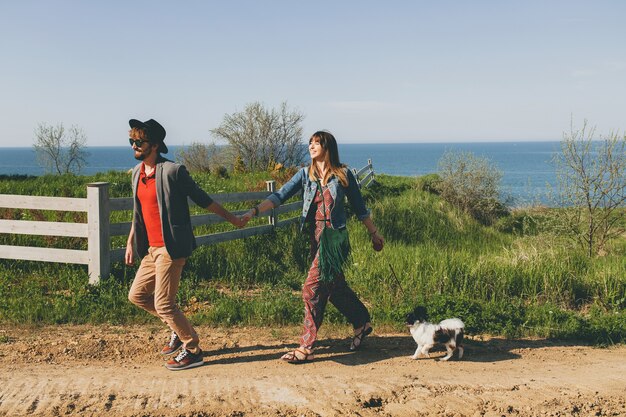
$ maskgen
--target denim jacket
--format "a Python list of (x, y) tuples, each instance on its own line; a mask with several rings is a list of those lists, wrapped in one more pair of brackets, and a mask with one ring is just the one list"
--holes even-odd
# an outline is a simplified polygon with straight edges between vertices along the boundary
[[(354, 210), (359, 220), (364, 220), (370, 216), (370, 210), (367, 209), (363, 200), (359, 187), (353, 174), (350, 170), (346, 168), (348, 183), (348, 187), (343, 187), (337, 178), (333, 177), (329, 180), (327, 185), (334, 201), (334, 206), (330, 214), (332, 227), (334, 229), (341, 229), (346, 227), (346, 213), (344, 205), (344, 197), (346, 197)], [(308, 213), (317, 191), (317, 183), (309, 178), (309, 166), (302, 168), (286, 183), (276, 192), (269, 195), (268, 199), (277, 207), (294, 195), (300, 190), (303, 194), (303, 203), (301, 217), (301, 230), (303, 227)]]

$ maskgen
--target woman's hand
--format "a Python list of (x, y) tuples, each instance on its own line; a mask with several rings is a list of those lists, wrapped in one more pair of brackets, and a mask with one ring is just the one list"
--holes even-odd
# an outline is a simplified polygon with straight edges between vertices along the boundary
[(383, 249), (384, 244), (384, 240), (383, 236), (379, 234), (378, 230), (374, 231), (376, 232), (370, 234), (371, 239), (374, 250), (379, 251)]

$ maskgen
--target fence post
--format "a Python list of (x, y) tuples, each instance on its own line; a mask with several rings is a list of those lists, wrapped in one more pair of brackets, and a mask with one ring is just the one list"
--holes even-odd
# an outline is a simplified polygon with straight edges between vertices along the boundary
[[(269, 224), (275, 227), (278, 221), (278, 216), (276, 213), (275, 209), (272, 209), (269, 218)], [(275, 181), (273, 180), (269, 180), (271, 181), (266, 181), (267, 190), (271, 193), (275, 192)]]
[(89, 262), (88, 266), (89, 284), (97, 284), (101, 278), (107, 277), (110, 272), (110, 234), (109, 225), (110, 221), (109, 192), (109, 183), (103, 182), (92, 183), (87, 184), (88, 222), (88, 250)]
[(361, 188), (361, 184), (360, 180), (358, 176), (358, 172), (356, 168), (352, 168), (352, 172), (354, 176), (356, 181), (359, 188)]

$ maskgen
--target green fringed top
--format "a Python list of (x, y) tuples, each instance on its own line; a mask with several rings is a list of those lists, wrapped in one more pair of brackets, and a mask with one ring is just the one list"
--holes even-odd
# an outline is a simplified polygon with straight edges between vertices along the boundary
[(319, 245), (319, 259), (320, 281), (327, 282), (332, 282), (338, 274), (343, 273), (343, 268), (350, 258), (350, 244), (347, 229), (334, 229), (331, 227), (327, 227), (326, 208), (324, 200), (323, 190), (319, 181), (317, 181), (318, 189), (322, 197), (323, 210), (324, 216), (324, 229), (321, 235)]

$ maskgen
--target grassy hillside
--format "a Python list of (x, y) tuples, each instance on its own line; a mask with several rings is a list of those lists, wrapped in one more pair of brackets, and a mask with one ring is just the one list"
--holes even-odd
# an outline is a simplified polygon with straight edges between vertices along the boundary
[[(486, 227), (453, 209), (437, 196), (422, 190), (419, 179), (401, 177), (379, 176), (375, 185), (364, 192), (375, 221), (387, 241), (384, 251), (374, 253), (365, 230), (352, 215), (348, 224), (353, 251), (353, 262), (346, 272), (348, 282), (370, 309), (374, 323), (402, 328), (403, 316), (418, 303), (428, 306), (433, 321), (455, 315), (465, 320), (469, 333), (490, 333), (509, 337), (534, 336), (589, 340), (598, 343), (616, 343), (626, 341), (626, 246), (623, 241), (615, 241), (610, 255), (592, 259), (544, 226), (551, 210), (517, 212), (492, 227)], [(299, 292), (309, 266), (307, 237), (292, 226), (271, 234), (199, 248), (187, 262), (178, 299), (195, 323), (227, 325), (296, 324), (302, 321), (302, 303)], [(137, 267), (114, 264), (111, 277), (95, 287), (87, 285), (86, 266), (0, 260), (0, 323), (136, 323), (156, 320), (129, 303), (125, 297)], [(110, 173), (87, 177), (7, 177), (0, 179), (0, 193), (69, 196), (85, 196), (85, 184), (94, 181), (110, 181), (112, 197), (131, 196), (129, 174)], [(224, 179), (208, 175), (194, 175), (202, 187), (211, 193), (264, 189), (269, 173), (255, 173)], [(1, 244), (11, 244), (84, 248), (85, 240), (5, 235), (0, 235)], [(0, 209), (1, 218), (67, 221), (84, 221), (78, 214)], [(326, 321), (344, 323), (344, 318), (331, 306), (326, 313)], [(232, 228), (227, 224), (202, 229), (201, 233)], [(130, 213), (115, 213), (114, 221), (129, 221)], [(115, 247), (124, 246), (125, 238), (119, 237), (114, 240)], [(274, 174), (281, 185), (289, 175)], [(239, 204), (227, 208), (243, 208), (252, 204)]]

